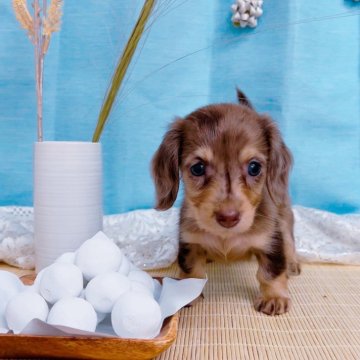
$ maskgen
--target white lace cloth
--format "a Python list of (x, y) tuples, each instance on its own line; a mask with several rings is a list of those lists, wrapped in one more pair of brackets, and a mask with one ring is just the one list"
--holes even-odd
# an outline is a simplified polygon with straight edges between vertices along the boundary
[[(139, 210), (123, 214), (104, 216), (104, 232), (115, 241), (133, 263), (141, 268), (150, 269), (165, 267), (171, 264), (176, 259), (178, 247), (178, 227), (179, 209), (174, 208), (164, 212), (160, 212), (153, 210)], [(319, 210), (295, 206), (293, 210), (295, 215), (295, 236), (298, 255), (303, 261), (314, 262), (327, 262), (360, 265), (360, 215), (338, 215)], [(29, 207), (0, 207), (0, 261), (22, 268), (34, 268), (33, 230), (33, 210)]]

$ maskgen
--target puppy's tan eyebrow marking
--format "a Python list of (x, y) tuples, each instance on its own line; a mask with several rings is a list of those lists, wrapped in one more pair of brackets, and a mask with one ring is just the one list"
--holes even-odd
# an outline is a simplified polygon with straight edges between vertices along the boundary
[(204, 161), (211, 162), (213, 161), (214, 156), (212, 151), (211, 148), (210, 148), (206, 146), (202, 146), (196, 150), (195, 151), (193, 155), (196, 157), (197, 157), (204, 160)]
[(250, 160), (254, 158), (258, 159), (259, 161), (266, 162), (266, 158), (263, 154), (259, 153), (259, 150), (255, 148), (251, 147), (247, 148), (245, 148), (240, 154), (240, 162), (242, 163)]

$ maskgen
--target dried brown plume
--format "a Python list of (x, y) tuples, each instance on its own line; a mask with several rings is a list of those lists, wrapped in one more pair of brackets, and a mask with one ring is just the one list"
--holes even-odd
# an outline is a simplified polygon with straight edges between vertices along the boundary
[(52, 33), (60, 30), (61, 22), (62, 10), (63, 0), (52, 0), (48, 8), (46, 16), (44, 20), (43, 31), (44, 40), (43, 47), (43, 53), (46, 53), (47, 50), (49, 45), (50, 38)]
[[(52, 33), (60, 30), (62, 13), (63, 0), (51, 0), (45, 15), (45, 10), (43, 7), (43, 16), (41, 20), (42, 24), (42, 52), (44, 55), (47, 51), (49, 45), (50, 39)], [(35, 35), (35, 25), (34, 20), (29, 11), (27, 5), (27, 0), (13, 0), (13, 6), (16, 18), (24, 29), (27, 30), (30, 39), (32, 43), (34, 43)]]
[(24, 29), (27, 30), (28, 34), (29, 37), (32, 42), (34, 42), (34, 22), (32, 17), (29, 11), (28, 12), (27, 4), (26, 0), (13, 0), (13, 6), (16, 18)]

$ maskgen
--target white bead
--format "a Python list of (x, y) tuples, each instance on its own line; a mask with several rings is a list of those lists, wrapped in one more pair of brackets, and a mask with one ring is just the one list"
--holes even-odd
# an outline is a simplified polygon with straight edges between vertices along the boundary
[(17, 294), (10, 300), (6, 308), (5, 316), (9, 329), (16, 331), (22, 331), (31, 320), (35, 319), (39, 319), (45, 321), (48, 315), (49, 310), (46, 301), (38, 294), (34, 292), (25, 291)]
[(248, 21), (249, 26), (253, 28), (257, 26), (257, 21), (254, 17), (250, 17)]
[(232, 21), (235, 22), (239, 22), (241, 17), (242, 16), (238, 13), (235, 13), (232, 18)]
[(245, 28), (247, 25), (248, 24), (247, 21), (240, 21), (240, 26), (241, 28)]
[(233, 13), (237, 12), (238, 8), (239, 7), (235, 4), (233, 4), (232, 6), (231, 4), (231, 9)]
[(240, 20), (245, 21), (247, 21), (249, 18), (249, 14), (247, 13), (245, 13), (241, 15)]
[(88, 284), (85, 290), (85, 297), (87, 301), (89, 301), (97, 312), (110, 313), (115, 303), (120, 296), (124, 293), (130, 289), (130, 280), (126, 276), (116, 272), (101, 274), (91, 280)]
[(161, 312), (159, 304), (151, 297), (145, 295), (139, 296), (139, 293), (129, 291), (120, 297), (114, 307), (111, 316), (111, 321), (115, 332), (118, 336), (126, 338), (131, 338), (148, 339), (153, 338), (159, 333), (161, 326)]
[(83, 299), (79, 298), (75, 298), (67, 297), (69, 298), (64, 298), (55, 303), (49, 313), (48, 317), (47, 322), (52, 325), (58, 325), (65, 326), (81, 330), (88, 331), (95, 331), (97, 323), (97, 315), (94, 309), (91, 304), (87, 301)]
[(65, 297), (74, 297), (79, 296), (83, 288), (83, 277), (80, 269), (75, 265), (67, 263), (55, 263), (44, 269), (40, 282), (39, 290), (41, 295), (47, 301), (52, 304)]
[(239, 10), (237, 11), (241, 14), (245, 12), (246, 12), (246, 8), (245, 4), (241, 4), (243, 5), (239, 5)]
[(259, 6), (256, 10), (255, 16), (258, 17), (260, 17), (263, 13), (263, 11)]
[(251, 6), (249, 11), (249, 15), (251, 16), (255, 15), (256, 11), (255, 7), (253, 6)]

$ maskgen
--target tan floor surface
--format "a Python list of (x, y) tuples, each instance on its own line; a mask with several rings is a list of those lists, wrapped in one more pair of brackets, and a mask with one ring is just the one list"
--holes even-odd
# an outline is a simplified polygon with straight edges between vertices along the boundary
[[(177, 339), (173, 346), (156, 359), (159, 360), (199, 360), (282, 359), (286, 360), (317, 359), (360, 360), (360, 267), (325, 265), (304, 265), (301, 276), (292, 278), (290, 282), (290, 290), (294, 308), (288, 314), (275, 317), (271, 317), (255, 312), (252, 305), (258, 291), (258, 286), (255, 278), (256, 266), (254, 262), (245, 262), (228, 265), (208, 264), (208, 280), (204, 293), (205, 298), (195, 306), (181, 310), (179, 329)], [(151, 272), (158, 275), (176, 276), (176, 266), (167, 269)], [(19, 272), (15, 272), (23, 274), (28, 271)]]
[[(289, 314), (272, 317), (255, 312), (252, 305), (254, 299), (258, 293), (258, 285), (255, 277), (256, 269), (255, 261), (230, 265), (208, 264), (208, 274), (209, 280), (204, 291), (205, 299), (194, 307), (182, 310), (176, 343), (157, 359), (161, 360), (174, 359), (188, 360), (203, 359), (215, 360), (264, 359), (278, 360), (303, 359), (337, 359), (341, 360), (360, 359), (360, 267), (325, 265), (304, 265), (301, 276), (290, 279), (290, 290), (293, 306)], [(156, 273), (174, 275), (175, 268)]]

